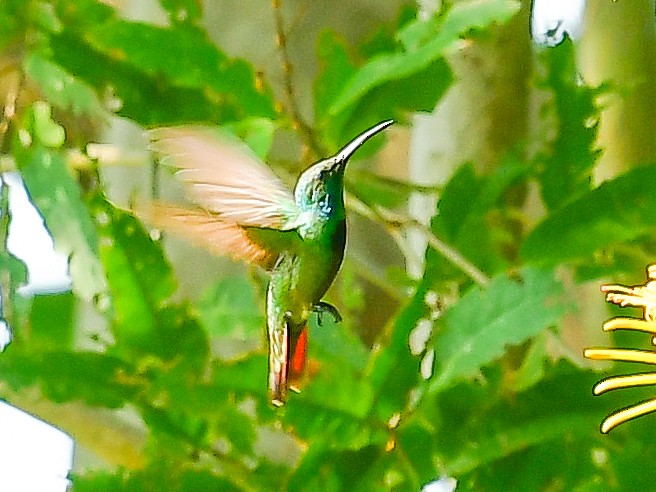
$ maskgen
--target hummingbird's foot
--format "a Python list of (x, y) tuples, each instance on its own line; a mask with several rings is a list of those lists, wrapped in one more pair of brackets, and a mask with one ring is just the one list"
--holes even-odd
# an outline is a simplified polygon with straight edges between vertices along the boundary
[(324, 313), (329, 313), (333, 318), (336, 323), (342, 322), (342, 318), (337, 309), (332, 305), (322, 301), (320, 301), (313, 306), (313, 310), (317, 313), (317, 321), (319, 326), (322, 326), (323, 322), (323, 317)]

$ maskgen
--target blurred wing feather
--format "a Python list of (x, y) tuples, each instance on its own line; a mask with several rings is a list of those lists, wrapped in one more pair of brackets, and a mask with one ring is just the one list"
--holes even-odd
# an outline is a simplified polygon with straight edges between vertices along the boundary
[(192, 193), (198, 204), (204, 208), (219, 215), (221, 220), (245, 226), (262, 227), (284, 230), (293, 229), (295, 220), (300, 212), (291, 193), (271, 170), (257, 159), (247, 147), (214, 135), (207, 130), (197, 127), (180, 127), (176, 128), (163, 128), (151, 131), (153, 149), (159, 153), (172, 158), (175, 166), (179, 169), (178, 176), (189, 185)]
[[(217, 216), (209, 212), (198, 209), (194, 210), (157, 202), (149, 212), (145, 214), (144, 219), (156, 227), (180, 236), (216, 254), (227, 254), (236, 259), (268, 269), (272, 268), (280, 252), (273, 248), (268, 248), (259, 242), (256, 230), (252, 231), (237, 224), (219, 220)], [(291, 233), (279, 231), (270, 231), (283, 237)]]

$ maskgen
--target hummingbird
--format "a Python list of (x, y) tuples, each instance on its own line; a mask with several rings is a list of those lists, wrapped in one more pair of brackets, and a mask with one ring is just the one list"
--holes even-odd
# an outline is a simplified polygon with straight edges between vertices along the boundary
[(206, 129), (195, 127), (162, 128), (151, 131), (153, 150), (162, 156), (172, 159), (179, 178), (187, 185), (198, 208), (193, 209), (157, 202), (148, 215), (148, 219), (154, 226), (186, 237), (215, 253), (224, 254), (266, 270), (269, 275), (266, 297), (266, 318), (268, 345), (268, 387), (271, 404), (282, 407), (287, 399), (288, 388), (294, 389), (304, 369), (308, 342), (307, 323), (312, 313), (317, 313), (319, 326), (327, 312), (338, 323), (342, 318), (335, 307), (321, 300), (333, 281), (342, 263), (346, 242), (346, 214), (344, 202), (344, 173), (349, 157), (370, 138), (393, 124), (394, 120), (386, 120), (361, 133), (335, 154), (312, 165), (301, 174), (292, 193), (273, 172), (246, 147), (217, 138)]

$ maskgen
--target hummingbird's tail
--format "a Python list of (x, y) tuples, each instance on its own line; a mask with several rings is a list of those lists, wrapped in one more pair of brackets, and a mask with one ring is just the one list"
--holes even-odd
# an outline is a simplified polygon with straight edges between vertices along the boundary
[(291, 330), (288, 322), (285, 322), (285, 329), (278, 332), (269, 341), (270, 345), (269, 354), (269, 393), (272, 404), (279, 407), (286, 403), (288, 388), (295, 392), (299, 392), (299, 383), (303, 375), (306, 360), (308, 341), (308, 332), (306, 324)]
[(305, 368), (306, 362), (308, 342), (308, 334), (307, 323), (302, 329), (294, 346), (292, 347), (291, 356), (289, 367), (289, 388), (296, 392), (300, 392), (299, 384)]

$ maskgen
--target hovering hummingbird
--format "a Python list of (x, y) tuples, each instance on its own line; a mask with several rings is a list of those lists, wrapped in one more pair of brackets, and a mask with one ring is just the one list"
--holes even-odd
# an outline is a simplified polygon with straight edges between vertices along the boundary
[(216, 138), (205, 130), (193, 127), (163, 128), (152, 131), (154, 151), (173, 159), (180, 178), (189, 185), (193, 198), (201, 208), (189, 209), (167, 204), (155, 204), (149, 219), (155, 226), (187, 237), (217, 253), (230, 255), (235, 258), (264, 268), (270, 275), (267, 291), (266, 310), (269, 356), (269, 390), (271, 402), (278, 407), (285, 404), (288, 386), (299, 378), (304, 366), (307, 347), (307, 322), (312, 313), (317, 312), (319, 325), (325, 313), (331, 314), (338, 323), (342, 319), (335, 307), (320, 300), (334, 280), (342, 261), (346, 239), (346, 220), (343, 194), (345, 166), (349, 158), (366, 140), (394, 123), (389, 119), (361, 133), (333, 156), (315, 163), (299, 176), (293, 195), (272, 171), (246, 149)]

